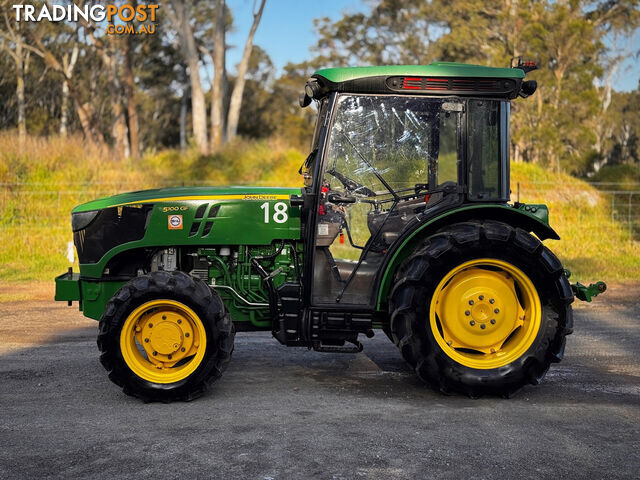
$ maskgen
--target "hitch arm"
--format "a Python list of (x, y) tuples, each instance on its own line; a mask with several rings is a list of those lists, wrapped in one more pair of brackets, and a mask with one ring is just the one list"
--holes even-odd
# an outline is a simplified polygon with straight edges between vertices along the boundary
[[(599, 281), (595, 283), (591, 283), (588, 287), (578, 282), (569, 285), (570, 286), (575, 297), (582, 301), (591, 302), (593, 297), (605, 292), (607, 288), (606, 283), (602, 281)], [(567, 279), (570, 279), (571, 273), (568, 269), (564, 269), (564, 272)]]
[(606, 286), (605, 282), (599, 281), (595, 283), (591, 283), (588, 287), (578, 282), (574, 284), (571, 284), (571, 288), (576, 298), (583, 301), (591, 302), (592, 298), (606, 291), (607, 286)]

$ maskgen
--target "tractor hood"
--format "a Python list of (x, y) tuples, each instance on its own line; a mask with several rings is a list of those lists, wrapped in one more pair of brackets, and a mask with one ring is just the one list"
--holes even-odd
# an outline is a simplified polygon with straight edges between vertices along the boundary
[(152, 203), (184, 201), (217, 200), (253, 200), (257, 201), (282, 200), (288, 200), (291, 194), (300, 194), (300, 188), (231, 186), (232, 187), (184, 187), (153, 189), (124, 193), (91, 201), (75, 207), (72, 213), (88, 212), (113, 207), (131, 205), (139, 205)]
[(290, 194), (301, 194), (300, 188), (240, 187), (178, 187), (125, 193), (85, 203), (75, 208), (71, 219), (74, 241), (84, 276), (100, 277), (110, 260), (122, 252), (140, 248), (152, 248), (186, 246), (191, 248), (242, 245), (269, 245), (276, 241), (296, 240), (300, 239), (300, 208), (290, 206)]

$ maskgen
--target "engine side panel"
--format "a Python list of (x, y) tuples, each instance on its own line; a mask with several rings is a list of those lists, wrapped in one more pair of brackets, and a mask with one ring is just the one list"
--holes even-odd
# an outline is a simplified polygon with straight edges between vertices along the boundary
[[(288, 192), (268, 195), (213, 195), (189, 198), (165, 199), (153, 202), (152, 207), (145, 203), (114, 206), (104, 209), (92, 223), (82, 230), (75, 232), (75, 241), (81, 263), (80, 272), (83, 277), (100, 278), (111, 259), (125, 251), (146, 247), (193, 246), (269, 245), (276, 240), (300, 240), (300, 212), (298, 207), (290, 208)], [(143, 238), (113, 246), (113, 241), (102, 240), (118, 236), (119, 219), (125, 216), (135, 217), (138, 222), (145, 222), (145, 229)], [(108, 245), (113, 247), (104, 252), (94, 248), (90, 253), (85, 250), (90, 245)], [(146, 218), (139, 218), (128, 211), (147, 210)], [(124, 239), (129, 239), (124, 228), (120, 231)]]

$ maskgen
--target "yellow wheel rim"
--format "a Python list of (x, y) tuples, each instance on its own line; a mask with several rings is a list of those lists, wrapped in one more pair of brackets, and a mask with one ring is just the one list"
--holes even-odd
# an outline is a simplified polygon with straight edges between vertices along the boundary
[(507, 365), (523, 355), (533, 343), (541, 326), (541, 305), (537, 290), (527, 275), (512, 264), (496, 259), (482, 258), (463, 263), (449, 272), (437, 286), (431, 301), (429, 317), (430, 327), (438, 344), (449, 357), (467, 367), (478, 369), (491, 369)]
[(164, 299), (147, 302), (135, 309), (128, 317), (123, 326), (120, 337), (120, 346), (123, 357), (127, 365), (136, 375), (150, 382), (166, 384), (177, 382), (187, 377), (195, 371), (202, 361), (206, 348), (206, 334), (203, 323), (195, 312), (184, 304), (171, 300)]

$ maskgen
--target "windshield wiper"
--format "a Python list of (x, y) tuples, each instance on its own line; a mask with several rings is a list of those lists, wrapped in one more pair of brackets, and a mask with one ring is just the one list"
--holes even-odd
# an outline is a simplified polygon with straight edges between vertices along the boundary
[(388, 184), (377, 170), (359, 151), (355, 146), (349, 137), (342, 131), (339, 131), (342, 135), (348, 142), (356, 153), (366, 164), (370, 168), (372, 172), (390, 193), (396, 201), (399, 200), (399, 197), (389, 184)]

